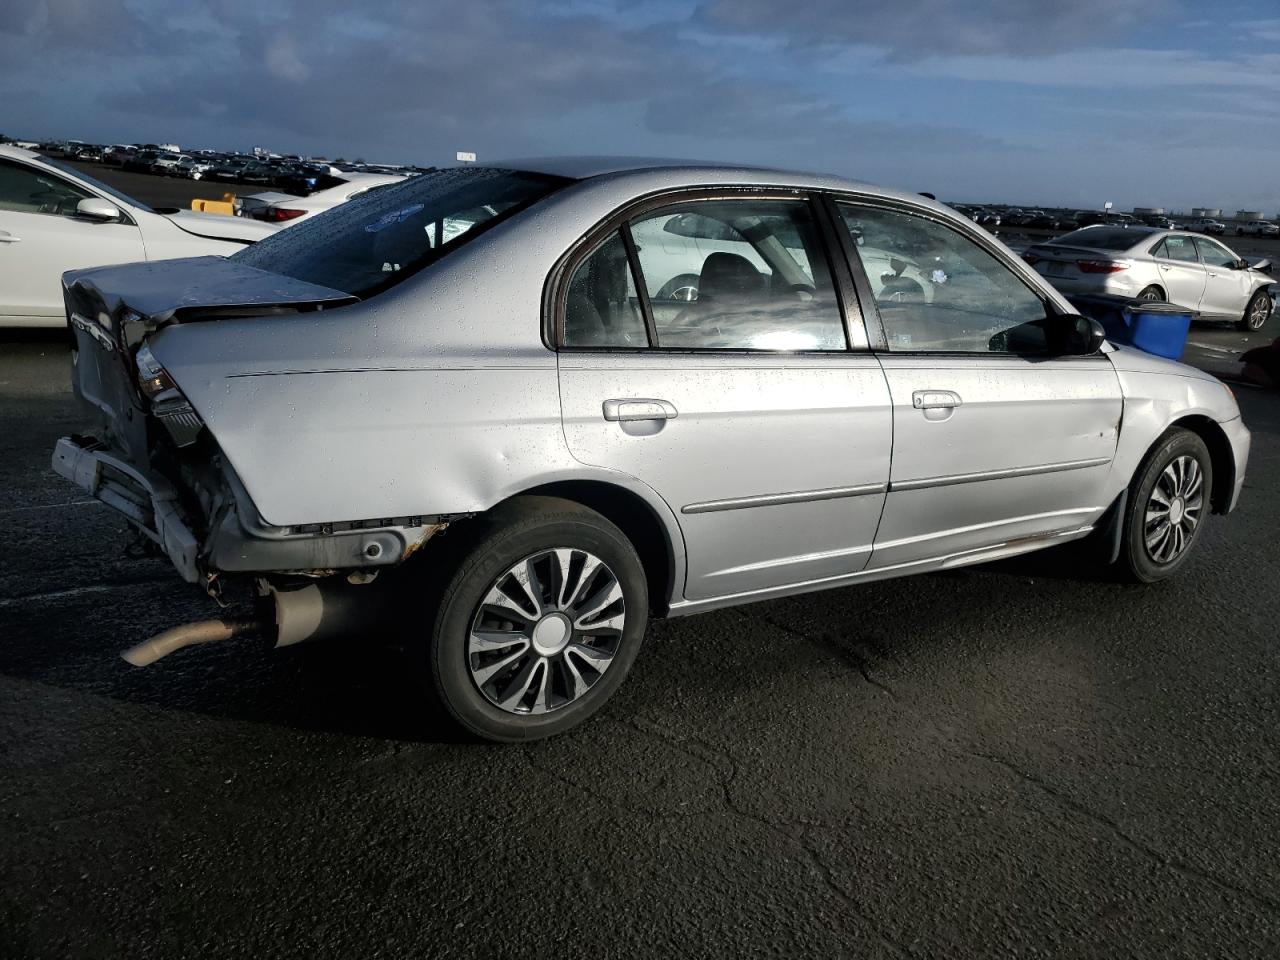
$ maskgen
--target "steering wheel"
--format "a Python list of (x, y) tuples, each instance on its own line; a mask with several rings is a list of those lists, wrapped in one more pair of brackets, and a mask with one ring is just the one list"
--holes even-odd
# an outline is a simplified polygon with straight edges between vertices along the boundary
[(925, 289), (916, 281), (906, 277), (898, 276), (886, 279), (880, 294), (880, 299), (898, 302), (915, 302), (924, 301)]

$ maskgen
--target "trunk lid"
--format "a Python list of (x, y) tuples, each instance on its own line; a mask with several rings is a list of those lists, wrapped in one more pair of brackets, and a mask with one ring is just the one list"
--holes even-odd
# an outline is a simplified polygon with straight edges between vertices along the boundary
[(139, 388), (135, 355), (148, 334), (169, 324), (214, 320), (225, 317), (266, 316), (323, 309), (356, 301), (349, 294), (219, 257), (207, 256), (69, 271), (63, 275), (64, 298), (68, 320), (75, 342), (72, 381), (76, 396), (90, 409), (101, 438), (139, 466), (147, 464), (147, 403)]
[(185, 232), (208, 239), (219, 239), (245, 243), (251, 243), (267, 238), (280, 230), (279, 225), (250, 219), (180, 209), (163, 211), (162, 215)]

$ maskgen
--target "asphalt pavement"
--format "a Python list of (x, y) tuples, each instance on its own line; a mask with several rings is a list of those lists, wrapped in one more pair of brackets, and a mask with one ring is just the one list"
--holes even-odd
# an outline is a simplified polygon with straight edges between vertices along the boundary
[(967, 570), (890, 581), (655, 624), (628, 683), (592, 723), (554, 742), (498, 747), (459, 742), (411, 682), (402, 653), (369, 637), (272, 653), (251, 640), (184, 650), (146, 670), (125, 665), (118, 651), (154, 631), (213, 613), (210, 602), (160, 562), (124, 556), (124, 524), (48, 472), (52, 441), (77, 428), (62, 342), (51, 335), (0, 336), (0, 769), (0, 957), (595, 957), (1275, 957), (1280, 950), (1280, 666), (1275, 645), (1280, 611), (1280, 395), (1237, 389), (1255, 446), (1239, 511), (1212, 521), (1200, 551), (1175, 582), (1143, 587), (1112, 582), (1078, 552), (1063, 550)]

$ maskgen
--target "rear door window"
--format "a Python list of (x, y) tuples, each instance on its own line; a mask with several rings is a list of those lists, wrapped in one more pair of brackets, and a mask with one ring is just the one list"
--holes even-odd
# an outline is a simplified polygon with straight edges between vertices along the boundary
[(629, 223), (643, 284), (651, 307), (658, 347), (680, 349), (718, 349), (778, 351), (843, 350), (847, 347), (842, 317), (825, 251), (809, 202), (802, 200), (734, 199), (693, 201), (663, 207)]
[(1162, 250), (1155, 255), (1171, 260), (1194, 263), (1198, 260), (1194, 242), (1190, 237), (1182, 236), (1171, 236), (1162, 241)]
[(596, 348), (642, 348), (648, 346), (647, 332), (624, 241), (620, 232), (614, 232), (576, 268), (569, 284), (566, 297), (563, 341), (565, 346)]

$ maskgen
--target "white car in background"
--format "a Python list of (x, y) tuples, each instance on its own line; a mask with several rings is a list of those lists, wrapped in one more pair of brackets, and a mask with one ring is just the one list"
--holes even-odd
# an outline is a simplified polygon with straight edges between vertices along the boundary
[(1187, 223), (1185, 229), (1195, 232), (1220, 235), (1225, 233), (1226, 227), (1224, 223), (1210, 218), (1199, 218), (1191, 220)]
[(172, 174), (180, 163), (186, 160), (190, 160), (189, 156), (171, 152), (163, 152), (156, 157), (152, 162), (152, 172), (159, 174), (166, 175)]
[(1280, 235), (1280, 226), (1265, 220), (1251, 220), (1238, 225), (1235, 232), (1237, 236), (1275, 236)]
[(201, 180), (212, 166), (211, 162), (203, 158), (190, 156), (185, 156), (167, 171), (169, 175), (182, 177), (193, 180)]
[(0, 145), (0, 326), (64, 326), (66, 321), (60, 276), (66, 271), (94, 266), (205, 255), (229, 255), (279, 229), (271, 224), (176, 209), (154, 210), (73, 169), (28, 150)]
[(342, 174), (343, 182), (335, 186), (317, 191), (305, 197), (277, 192), (259, 193), (240, 198), (239, 216), (286, 225), (298, 222), (339, 205), (373, 188), (405, 180), (405, 174), (373, 174), (352, 172)]

